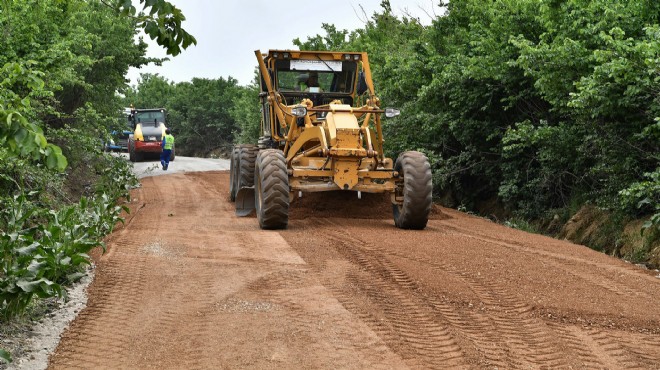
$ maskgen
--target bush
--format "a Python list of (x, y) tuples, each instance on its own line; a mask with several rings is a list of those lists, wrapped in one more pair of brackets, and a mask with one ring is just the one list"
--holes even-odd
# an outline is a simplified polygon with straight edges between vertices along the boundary
[(646, 180), (633, 183), (627, 188), (619, 192), (622, 206), (630, 212), (636, 212), (640, 215), (651, 215), (648, 221), (646, 221), (642, 228), (643, 234), (647, 229), (651, 235), (657, 235), (660, 230), (660, 166), (654, 172), (644, 174)]
[(84, 276), (83, 268), (90, 263), (89, 250), (100, 246), (105, 250), (102, 238), (113, 230), (117, 222), (124, 222), (120, 215), (122, 210), (128, 212), (127, 206), (116, 206), (117, 199), (129, 197), (128, 185), (136, 181), (125, 161), (113, 158), (106, 174), (98, 186), (98, 193), (90, 198), (82, 197), (77, 204), (66, 206), (57, 211), (41, 208), (35, 200), (39, 198), (36, 192), (27, 193), (22, 192), (2, 201), (2, 210), (0, 214), (0, 281), (0, 317), (5, 320), (23, 312), (35, 295), (40, 298), (57, 297), (65, 298), (65, 292), (61, 285), (72, 282)]

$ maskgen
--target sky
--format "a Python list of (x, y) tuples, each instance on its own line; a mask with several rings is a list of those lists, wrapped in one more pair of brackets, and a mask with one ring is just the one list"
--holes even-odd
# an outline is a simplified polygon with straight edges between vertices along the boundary
[[(242, 85), (247, 85), (253, 80), (255, 67), (257, 63), (254, 50), (265, 52), (270, 49), (294, 49), (293, 39), (298, 38), (304, 41), (308, 36), (323, 35), (322, 23), (334, 24), (338, 29), (352, 30), (364, 27), (365, 19), (381, 11), (380, 0), (339, 0), (331, 1), (315, 0), (301, 1), (279, 0), (224, 0), (168, 0), (181, 10), (186, 18), (182, 26), (197, 39), (197, 45), (192, 45), (176, 57), (172, 57), (161, 66), (149, 65), (139, 69), (131, 68), (127, 73), (132, 85), (137, 84), (140, 73), (156, 73), (174, 82), (190, 81), (194, 77), (214, 79), (233, 77)], [(409, 14), (419, 19), (422, 24), (431, 24), (433, 14), (438, 14), (437, 0), (389, 0), (393, 11), (397, 15)], [(149, 45), (147, 57), (167, 57), (164, 49), (145, 36), (145, 40)]]

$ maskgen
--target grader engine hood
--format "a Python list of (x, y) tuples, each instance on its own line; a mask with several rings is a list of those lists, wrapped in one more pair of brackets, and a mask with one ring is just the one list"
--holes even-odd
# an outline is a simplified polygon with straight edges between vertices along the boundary
[(351, 107), (347, 105), (331, 105), (333, 112), (328, 113), (326, 120), (328, 139), (330, 145), (329, 152), (329, 156), (335, 158), (333, 162), (333, 180), (340, 189), (348, 190), (353, 188), (359, 181), (358, 173), (361, 158), (366, 157), (368, 152), (361, 146), (360, 131), (360, 127), (357, 119), (351, 111)]

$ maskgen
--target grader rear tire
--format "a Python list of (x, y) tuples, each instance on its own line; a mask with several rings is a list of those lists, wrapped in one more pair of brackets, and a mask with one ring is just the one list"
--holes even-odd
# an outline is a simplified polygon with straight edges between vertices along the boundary
[(403, 205), (393, 204), (393, 213), (396, 226), (403, 229), (413, 229), (420, 230), (426, 227), (432, 204), (432, 179), (430, 163), (425, 155), (419, 152), (413, 151), (409, 151), (401, 154), (397, 159), (395, 165), (395, 169), (403, 179), (402, 189), (403, 199)]
[(255, 173), (255, 164), (259, 150), (258, 146), (252, 145), (244, 145), (239, 149), (238, 156), (238, 168), (237, 191), (244, 187), (250, 187), (254, 185)]
[(262, 229), (283, 229), (287, 227), (288, 223), (289, 195), (289, 187), (288, 176), (285, 158), (282, 151), (275, 149), (267, 149), (259, 152), (257, 157), (255, 179), (255, 198), (257, 218)]
[(238, 191), (238, 182), (237, 184), (238, 176), (238, 153), (240, 149), (239, 147), (233, 147), (231, 154), (230, 161), (230, 198), (233, 203), (236, 198), (236, 194)]

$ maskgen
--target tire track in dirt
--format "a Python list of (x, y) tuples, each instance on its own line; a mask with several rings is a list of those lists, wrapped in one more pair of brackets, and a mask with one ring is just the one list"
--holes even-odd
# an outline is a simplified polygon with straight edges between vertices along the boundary
[[(181, 251), (159, 236), (161, 228), (173, 214), (167, 214), (169, 206), (188, 208), (194, 199), (187, 193), (170, 184), (163, 189), (168, 193), (176, 192), (182, 194), (171, 204), (167, 204), (160, 187), (154, 185), (153, 179), (145, 179), (136, 200), (145, 204), (139, 217), (133, 218), (129, 229), (121, 230), (122, 237), (116, 239), (104, 265), (115, 267), (116, 275), (104, 275), (105, 267), (96, 278), (102, 281), (97, 288), (101, 297), (108, 296), (107, 302), (97, 305), (91, 304), (85, 316), (93, 318), (93, 325), (83, 321), (79, 324), (90, 328), (80, 336), (87, 338), (88, 346), (96, 349), (96, 353), (72, 351), (62, 351), (51, 359), (51, 365), (56, 368), (62, 365), (67, 368), (73, 366), (75, 362), (60, 362), (59, 358), (73, 353), (78, 363), (89, 361), (93, 354), (99, 363), (94, 365), (121, 364), (109, 367), (139, 367), (141, 354), (154, 348), (168, 348), (170, 338), (177, 336), (180, 319), (190, 314), (178, 308), (187, 306), (180, 304), (194, 298), (185, 280), (176, 277), (186, 275), (185, 266), (180, 263)], [(205, 368), (198, 362), (199, 350), (186, 345), (187, 341), (178, 346), (177, 355), (189, 359), (185, 364), (190, 368)], [(116, 327), (116, 339), (122, 339), (129, 344), (117, 346), (117, 341), (107, 341), (97, 333)], [(159, 285), (162, 290), (156, 294), (150, 294), (150, 290)], [(134, 279), (124, 279), (135, 271), (141, 271)], [(173, 353), (162, 353), (159, 358), (166, 359), (171, 357)], [(157, 274), (147, 273), (147, 268), (161, 271)], [(110, 347), (110, 351), (97, 352), (104, 346)], [(184, 222), (181, 232), (185, 232), (186, 226)], [(154, 300), (158, 301), (157, 305), (153, 304)]]
[[(404, 364), (395, 365), (386, 359), (391, 356), (391, 351), (379, 337), (364, 331), (362, 323), (347, 325), (345, 316), (332, 314), (316, 309), (316, 313), (313, 318), (308, 314), (310, 306), (315, 306), (315, 295), (321, 296), (329, 293), (326, 287), (320, 286), (316, 275), (306, 270), (291, 270), (284, 273), (279, 272), (267, 275), (250, 285), (250, 290), (261, 296), (266, 295), (282, 313), (286, 313), (286, 320), (293, 323), (297, 329), (294, 335), (305, 338), (307, 333), (322, 331), (333, 347), (328, 354), (329, 362), (341, 368), (347, 367), (352, 368), (351, 362), (355, 360), (355, 351), (374, 352), (375, 356), (382, 359), (378, 362), (369, 364), (365, 363), (355, 368), (370, 368), (379, 369), (400, 368)], [(311, 352), (329, 350), (324, 346), (310, 338), (307, 341)], [(301, 292), (314, 286), (315, 294), (309, 295)], [(312, 368), (328, 366), (325, 364), (315, 364)], [(344, 308), (336, 301), (336, 308)]]
[[(51, 358), (67, 368), (78, 368), (83, 369), (102, 366), (106, 361), (102, 358), (98, 357), (96, 351), (97, 346), (107, 343), (113, 343), (113, 350), (106, 354), (107, 359), (114, 361), (120, 361), (123, 353), (129, 350), (136, 338), (127, 337), (125, 334), (128, 330), (127, 316), (139, 313), (141, 302), (134, 297), (139, 297), (139, 292), (145, 288), (144, 258), (137, 260), (130, 257), (119, 255), (116, 260), (97, 269), (97, 273), (104, 274), (108, 278), (98, 283), (97, 288), (100, 294), (88, 302), (88, 307), (93, 307), (93, 310), (83, 310), (70, 329), (74, 334), (69, 339), (78, 351), (65, 353)], [(111, 321), (117, 324), (105, 328), (104, 322)], [(104, 317), (101, 322), (97, 317)], [(123, 268), (129, 266), (128, 271)]]
[[(554, 340), (554, 333), (546, 328), (544, 323), (526, 314), (531, 311), (531, 307), (507, 293), (495, 284), (470, 278), (466, 272), (458, 270), (447, 265), (429, 264), (428, 261), (416, 260), (415, 262), (427, 265), (436, 270), (441, 270), (457, 277), (467, 284), (489, 308), (489, 316), (474, 312), (464, 311), (459, 315), (454, 308), (437, 299), (417, 296), (417, 306), (430, 306), (440, 313), (443, 320), (450, 325), (452, 331), (447, 331), (447, 335), (454, 334), (458, 343), (463, 342), (466, 349), (475, 346), (483, 350), (482, 354), (471, 354), (477, 357), (476, 361), (490, 366), (522, 368), (532, 366), (565, 367), (561, 348)], [(387, 276), (399, 286), (410, 292), (415, 292), (420, 290), (416, 283), (387, 258), (393, 256), (410, 260), (409, 256), (396, 253), (390, 253), (370, 242), (362, 240), (343, 231), (339, 231), (342, 237), (336, 240), (340, 242), (348, 240), (354, 242), (349, 248), (354, 255), (364, 250), (356, 259), (362, 267), (372, 271), (374, 264), (382, 265), (385, 271), (378, 274), (380, 276)], [(514, 351), (523, 355), (529, 363), (522, 362), (507, 356), (507, 351)], [(493, 347), (490, 343), (496, 343), (502, 346)], [(332, 229), (341, 230), (340, 226)], [(425, 335), (420, 331), (418, 335)]]
[(144, 205), (123, 228), (109, 238), (109, 252), (100, 258), (88, 305), (65, 335), (50, 363), (52, 368), (307, 368), (379, 369), (400, 368), (656, 368), (660, 354), (658, 282), (638, 269), (568, 243), (525, 234), (462, 215), (433, 219), (425, 231), (403, 231), (375, 215), (360, 219), (347, 203), (342, 211), (359, 218), (328, 218), (322, 209), (311, 217), (291, 218), (288, 231), (262, 232), (254, 218), (236, 218), (228, 198), (228, 173), (203, 174), (199, 173), (147, 179), (136, 193), (134, 206)]
[[(585, 342), (592, 342), (598, 346), (604, 355), (614, 359), (620, 364), (620, 368), (641, 369), (647, 369), (658, 368), (659, 358), (657, 345), (654, 350), (655, 354), (644, 351), (640, 348), (631, 346), (626, 344), (631, 342), (642, 343), (650, 338), (636, 338), (628, 333), (597, 329), (597, 330), (584, 332), (588, 338)], [(642, 346), (647, 350), (655, 346), (651, 345)]]
[[(405, 359), (411, 362), (411, 366), (428, 368), (449, 367), (466, 367), (461, 349), (452, 335), (443, 324), (434, 319), (432, 311), (419, 306), (415, 299), (392, 284), (383, 271), (381, 267), (361, 258), (360, 254), (344, 251), (347, 255), (358, 260), (361, 266), (367, 273), (354, 272), (347, 277), (353, 284), (363, 286), (362, 290), (380, 312), (379, 316), (374, 316), (370, 313), (357, 311), (361, 319), (374, 326), (374, 330), (381, 335), (390, 346), (397, 349), (398, 353)], [(339, 289), (334, 289), (334, 293), (342, 297), (340, 301), (348, 307), (350, 311), (355, 312), (357, 306), (351, 304), (351, 298)], [(376, 278), (372, 274), (379, 274)]]
[[(497, 235), (496, 233), (486, 234), (475, 231), (475, 228), (469, 228), (451, 221), (451, 225), (443, 225), (444, 228), (452, 229), (461, 233), (467, 237), (471, 237), (484, 242), (501, 246), (520, 252), (542, 258), (549, 264), (565, 273), (609, 291), (618, 295), (636, 295), (648, 299), (657, 298), (652, 294), (641, 290), (632, 285), (626, 285), (619, 281), (610, 279), (613, 275), (622, 274), (632, 277), (636, 280), (640, 279), (639, 270), (629, 266), (613, 265), (614, 260), (603, 263), (590, 259), (553, 252), (537, 248), (533, 248), (515, 241), (502, 239), (491, 235)], [(535, 236), (540, 239), (545, 239), (543, 244), (547, 246), (557, 246), (565, 248), (565, 244), (557, 240), (541, 236)], [(599, 277), (607, 279), (608, 285), (593, 276), (593, 272), (598, 272)], [(584, 267), (590, 267), (589, 274), (583, 273)], [(511, 234), (522, 233), (516, 230), (511, 230)], [(484, 220), (475, 219), (475, 222), (489, 222)], [(647, 276), (646, 279), (653, 280), (652, 276)]]
[[(324, 235), (341, 254), (355, 266), (345, 272), (351, 286), (361, 287), (361, 293), (368, 297), (378, 314), (364, 310), (355, 301), (355, 293), (345, 288), (329, 279), (325, 281), (326, 286), (332, 286), (333, 291), (350, 311), (359, 315), (361, 319), (367, 322), (394, 348), (415, 367), (464, 367), (468, 365), (463, 361), (464, 354), (455, 337), (448, 329), (446, 323), (438, 320), (432, 309), (415, 294), (410, 294), (415, 288), (415, 283), (402, 271), (394, 267), (387, 258), (369, 244), (345, 233), (329, 220), (314, 222), (312, 227), (334, 231)], [(493, 359), (499, 356), (494, 354)]]
[[(542, 248), (533, 247), (515, 239), (524, 233), (517, 230), (510, 230), (508, 234), (513, 235), (512, 240), (505, 240), (496, 233), (491, 230), (503, 226), (493, 224), (488, 221), (477, 219), (477, 223), (486, 223), (491, 232), (490, 236), (474, 230), (479, 228), (468, 228), (453, 221), (445, 228), (459, 232), (465, 237), (474, 239), (495, 246), (505, 248), (532, 259), (557, 271), (559, 275), (572, 278), (574, 286), (589, 287), (589, 292), (595, 296), (607, 297), (615, 295), (623, 299), (624, 303), (620, 303), (621, 308), (630, 307), (630, 303), (634, 300), (642, 302), (644, 306), (648, 305), (650, 311), (660, 312), (660, 302), (657, 294), (649, 293), (655, 290), (647, 288), (658, 284), (658, 280), (649, 273), (616, 259), (591, 251), (587, 247), (574, 245), (564, 241), (560, 241), (543, 236), (530, 234), (534, 241), (543, 241)], [(616, 327), (628, 330), (638, 330), (660, 334), (660, 320), (656, 318), (650, 322), (640, 322), (638, 317), (625, 318), (621, 317), (614, 319), (603, 313), (596, 315), (590, 314), (592, 322), (602, 326), (611, 326), (617, 321)], [(548, 251), (547, 247), (554, 247), (563, 251), (564, 253)], [(579, 324), (582, 319), (578, 317), (572, 324)], [(579, 310), (576, 315), (581, 316)], [(549, 309), (554, 313), (555, 309)]]
[[(573, 361), (572, 366), (583, 367), (649, 368), (656, 367), (660, 356), (660, 348), (652, 343), (657, 343), (660, 337), (656, 336), (640, 335), (633, 340), (634, 333), (614, 329), (602, 332), (597, 330), (570, 325), (563, 325), (553, 322), (538, 321), (558, 334), (561, 343), (570, 353), (575, 354), (577, 361)], [(475, 232), (473, 228), (457, 227), (453, 221), (449, 228), (464, 233), (468, 237), (513, 250), (539, 258), (565, 275), (574, 277), (576, 282), (582, 281), (588, 286), (598, 287), (611, 295), (640, 298), (652, 302), (657, 302), (657, 297), (644, 291), (611, 279), (612, 273), (631, 275), (637, 280), (644, 280), (655, 283), (653, 279), (625, 265), (621, 268), (617, 265), (619, 261), (609, 264), (578, 257), (536, 249), (521, 243), (508, 241)], [(515, 311), (518, 299), (502, 290), (497, 296), (509, 296), (514, 308)], [(630, 343), (649, 343), (643, 350), (623, 344)], [(566, 245), (551, 239), (550, 244), (559, 245), (565, 249)], [(525, 305), (518, 308), (528, 312), (533, 308)], [(492, 292), (503, 288), (491, 285)], [(607, 360), (602, 363), (599, 358)], [(602, 271), (609, 272), (604, 275)]]
[[(331, 289), (345, 307), (366, 322), (413, 367), (434, 367), (469, 366), (507, 368), (581, 368), (588, 367), (611, 368), (655, 368), (654, 359), (660, 358), (659, 348), (652, 344), (658, 341), (657, 311), (611, 314), (612, 304), (641, 307), (648, 303), (650, 308), (658, 306), (658, 296), (653, 293), (659, 282), (637, 269), (582, 247), (536, 235), (526, 234), (526, 241), (518, 240), (520, 232), (497, 225), (488, 228), (486, 234), (480, 222), (471, 223), (472, 217), (460, 215), (430, 221), (426, 231), (411, 232), (394, 229), (390, 222), (371, 217), (367, 219), (344, 219), (328, 217), (318, 212), (313, 219), (296, 218), (284, 235), (309, 264), (321, 274), (324, 285)], [(462, 356), (456, 363), (441, 363), (414, 347), (405, 345), (411, 336), (431, 337), (436, 334), (414, 329), (421, 326), (442, 328)], [(552, 296), (561, 299), (561, 289), (546, 298), (543, 289), (554, 281), (594, 292), (589, 298), (581, 300), (574, 313), (571, 304), (553, 305)], [(443, 247), (440, 256), (462, 244), (470, 256), (483, 259), (477, 268), (451, 256), (446, 263), (431, 254), (436, 243)], [(535, 288), (534, 280), (524, 279), (524, 291), (542, 296), (541, 300), (522, 294), (513, 284), (525, 270), (541, 279)], [(493, 277), (498, 267), (515, 266), (515, 274), (501, 280)], [(593, 338), (594, 324), (616, 339)], [(453, 288), (445, 298), (447, 284), (458, 284), (463, 289)], [(433, 321), (431, 325), (419, 319), (418, 312)], [(340, 207), (353, 215), (353, 209), (343, 203)], [(602, 327), (603, 322), (613, 322), (613, 327)], [(612, 274), (617, 274), (615, 283), (610, 284)], [(440, 283), (439, 277), (447, 280), (445, 284)], [(296, 213), (310, 212), (306, 208)], [(308, 201), (305, 207), (314, 207)], [(446, 243), (455, 243), (450, 249)], [(527, 268), (524, 261), (531, 261)]]
[[(484, 280), (471, 277), (467, 272), (458, 270), (448, 265), (430, 264), (425, 261), (417, 260), (418, 263), (427, 263), (432, 270), (452, 274), (466, 284), (480, 301), (475, 303), (458, 313), (455, 307), (431, 297), (429, 301), (453, 327), (477, 347), (482, 348), (488, 363), (498, 367), (513, 368), (527, 368), (531, 366), (564, 367), (568, 366), (561, 354), (561, 346), (554, 340), (554, 333), (548, 330), (543, 323), (530, 316), (531, 307), (510, 295), (495, 284)], [(488, 348), (494, 345), (493, 349)]]
[[(657, 342), (659, 337), (642, 336), (634, 340), (630, 340), (631, 333), (620, 331), (609, 331), (607, 335), (594, 340), (592, 330), (580, 330), (578, 326), (568, 331), (561, 325), (539, 319), (533, 312), (534, 308), (510, 292), (510, 288), (500, 285), (495, 281), (487, 281), (480, 277), (470, 277), (469, 271), (461, 271), (449, 265), (430, 264), (428, 261), (416, 260), (421, 264), (425, 263), (462, 276), (472, 289), (490, 309), (500, 306), (497, 316), (498, 330), (510, 333), (520, 332), (522, 328), (531, 328), (533, 332), (524, 334), (512, 343), (522, 343), (521, 339), (532, 348), (532, 353), (526, 353), (526, 357), (533, 359), (539, 355), (557, 363), (550, 363), (550, 367), (581, 367), (585, 366), (649, 368), (655, 366), (659, 355), (658, 348), (651, 348), (647, 353), (621, 344), (631, 342), (638, 343)], [(629, 289), (625, 286), (621, 287), (617, 285), (613, 288), (598, 280), (592, 274), (602, 268), (616, 270), (612, 266), (583, 259), (590, 273), (574, 273), (575, 269), (580, 272), (582, 267), (575, 263), (560, 264), (553, 259), (564, 261), (575, 259), (555, 253), (546, 253), (521, 244), (512, 244), (492, 238), (478, 238), (489, 243), (525, 252), (537, 256), (545, 257), (544, 261), (550, 264), (566, 275), (581, 279), (591, 286), (596, 286), (618, 296), (634, 296), (652, 299), (653, 296), (638, 289)], [(557, 351), (547, 352), (548, 348), (533, 348), (539, 345), (543, 347), (549, 343), (554, 343)], [(571, 358), (565, 355), (567, 351), (575, 355), (576, 359), (565, 363), (560, 358)], [(471, 229), (461, 228), (470, 237)], [(599, 356), (606, 359), (606, 365), (599, 361)], [(545, 365), (541, 362), (536, 361), (535, 365)], [(634, 276), (640, 277), (638, 270)], [(555, 335), (559, 335), (559, 340), (555, 340)], [(629, 273), (634, 273), (625, 266)], [(409, 257), (398, 254), (403, 258)], [(502, 312), (507, 314), (502, 316)]]
[(226, 202), (225, 192), (213, 188), (208, 184), (226, 183), (228, 173), (162, 176), (157, 179), (146, 179), (134, 195), (135, 205), (145, 204), (126, 226), (110, 238), (108, 253), (99, 258), (96, 278), (90, 287), (88, 306), (65, 334), (56, 353), (50, 357), (50, 368), (164, 368), (181, 369), (238, 368), (342, 368), (350, 369), (373, 368), (379, 369), (406, 368), (405, 363), (366, 325), (345, 310), (278, 233), (260, 231), (254, 219), (237, 219), (233, 213), (233, 204)]

